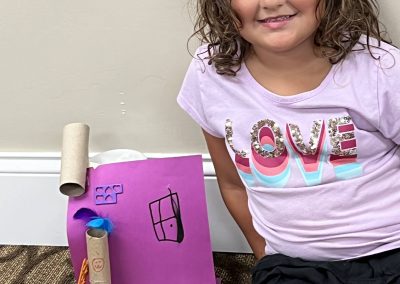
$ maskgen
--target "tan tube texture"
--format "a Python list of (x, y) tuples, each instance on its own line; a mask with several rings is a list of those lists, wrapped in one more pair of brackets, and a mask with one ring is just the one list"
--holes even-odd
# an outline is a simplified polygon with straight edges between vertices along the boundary
[(89, 279), (91, 284), (111, 284), (111, 273), (109, 256), (108, 239), (108, 234), (105, 230), (97, 229), (89, 229), (86, 233), (87, 251), (89, 267)]
[(65, 126), (63, 132), (63, 138), (62, 151), (61, 164), (60, 187), (60, 191), (65, 195), (74, 197), (82, 195), (85, 191), (86, 176), (86, 172), (89, 165), (88, 156), (89, 130), (89, 126), (82, 123), (73, 123)]

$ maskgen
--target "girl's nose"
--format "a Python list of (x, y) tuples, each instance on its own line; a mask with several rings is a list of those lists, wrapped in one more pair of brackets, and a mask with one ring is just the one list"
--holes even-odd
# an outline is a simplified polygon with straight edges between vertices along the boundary
[(287, 1), (288, 0), (260, 0), (260, 6), (265, 9), (269, 9), (273, 10), (278, 8), (284, 5)]

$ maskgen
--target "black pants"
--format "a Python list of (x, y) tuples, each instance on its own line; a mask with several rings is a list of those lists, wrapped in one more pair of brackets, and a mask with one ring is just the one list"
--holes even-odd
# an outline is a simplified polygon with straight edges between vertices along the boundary
[(306, 261), (299, 258), (293, 258), (280, 254), (266, 256), (259, 261), (252, 272), (252, 284), (336, 284), (342, 283), (355, 284), (400, 284), (400, 249), (398, 249), (356, 259), (332, 262), (318, 261)]

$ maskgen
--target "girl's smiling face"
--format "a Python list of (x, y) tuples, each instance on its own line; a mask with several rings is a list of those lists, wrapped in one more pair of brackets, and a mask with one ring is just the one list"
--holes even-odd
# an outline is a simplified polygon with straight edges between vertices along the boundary
[(253, 46), (254, 51), (267, 51), (276, 53), (285, 52), (289, 52), (306, 43), (313, 47), (314, 35), (319, 25), (319, 21), (317, 17), (317, 8), (319, 0), (231, 0), (232, 9), (235, 11), (241, 22), (240, 27), (240, 35)]

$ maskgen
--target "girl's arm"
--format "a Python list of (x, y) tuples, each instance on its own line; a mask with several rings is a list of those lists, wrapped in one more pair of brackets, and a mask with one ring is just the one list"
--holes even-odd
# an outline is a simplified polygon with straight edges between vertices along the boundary
[(215, 168), (218, 183), (224, 203), (232, 216), (242, 231), (252, 249), (257, 260), (265, 255), (265, 241), (255, 230), (252, 224), (252, 219), (248, 207), (246, 190), (238, 174), (234, 165), (231, 160), (225, 145), (224, 139), (215, 137), (202, 130), (207, 143), (208, 149)]

